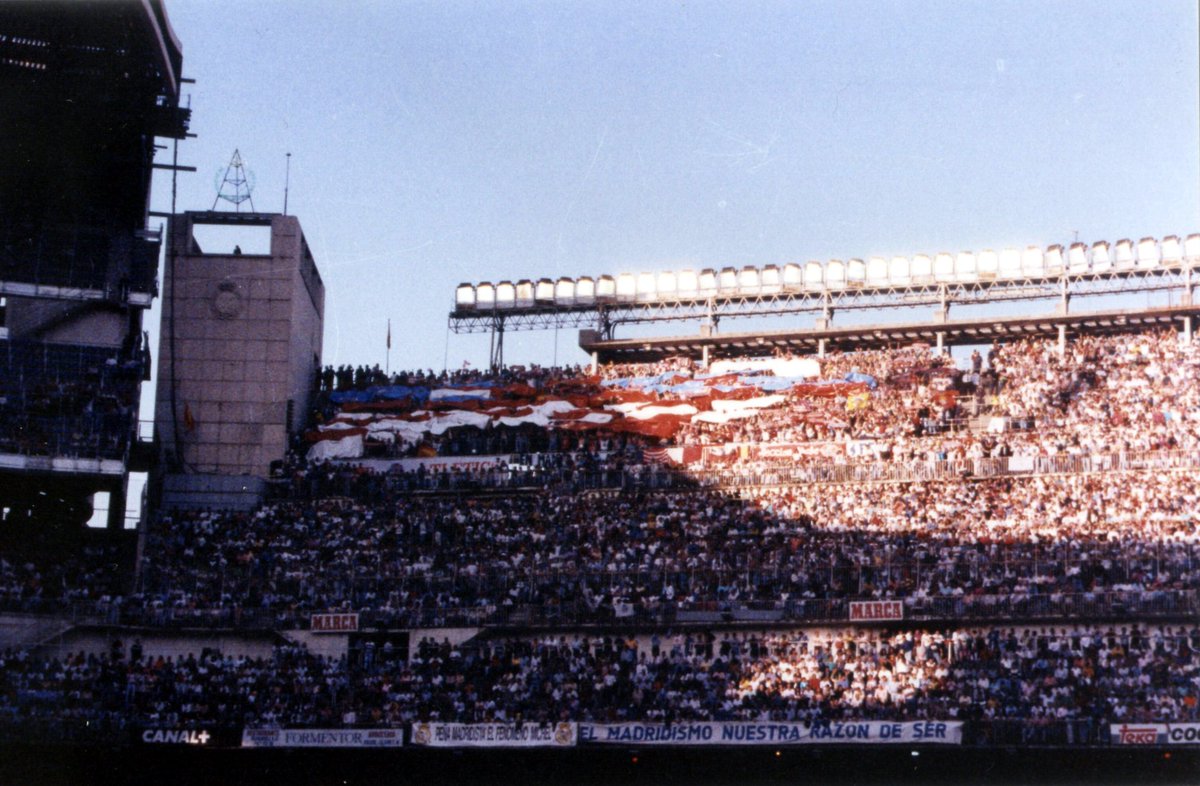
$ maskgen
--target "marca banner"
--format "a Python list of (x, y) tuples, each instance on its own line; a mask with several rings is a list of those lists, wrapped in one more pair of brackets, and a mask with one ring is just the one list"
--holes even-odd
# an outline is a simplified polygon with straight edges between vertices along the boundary
[(454, 748), (473, 747), (491, 748), (514, 747), (564, 747), (575, 746), (578, 723), (561, 722), (554, 724), (499, 724), (417, 723), (412, 725), (412, 744), (430, 747), (450, 747)]
[(282, 747), (287, 748), (394, 748), (403, 746), (403, 729), (244, 729), (242, 736), (242, 748)]
[(1126, 724), (1110, 724), (1111, 743), (1115, 745), (1200, 745), (1200, 723), (1124, 723)]
[(354, 632), (358, 630), (359, 617), (357, 613), (319, 613), (311, 615), (310, 630), (314, 633), (335, 633)]
[(739, 745), (878, 744), (962, 744), (962, 723), (945, 721), (895, 723), (878, 721), (810, 723), (735, 722), (685, 723), (669, 725), (647, 723), (601, 724), (579, 724), (578, 739), (580, 744), (624, 744), (686, 746)]
[(903, 620), (903, 602), (899, 600), (887, 600), (885, 601), (877, 601), (849, 602), (849, 619), (854, 622), (861, 621)]

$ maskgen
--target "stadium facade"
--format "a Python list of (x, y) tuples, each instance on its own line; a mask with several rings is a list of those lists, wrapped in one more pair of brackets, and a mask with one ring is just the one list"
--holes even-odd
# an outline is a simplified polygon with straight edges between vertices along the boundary
[(0, 503), (10, 517), (80, 527), (90, 518), (94, 494), (107, 492), (110, 528), (123, 527), (128, 473), (136, 442), (140, 383), (150, 374), (150, 356), (143, 330), (143, 314), (159, 291), (156, 275), (162, 235), (148, 226), (151, 177), (155, 168), (156, 138), (180, 140), (187, 134), (189, 111), (179, 105), (181, 51), (160, 1), (118, 3), (5, 3), (0, 9), (0, 90), (6, 98), (0, 121), (0, 296), (4, 301), (0, 367), (4, 399), (0, 416)]

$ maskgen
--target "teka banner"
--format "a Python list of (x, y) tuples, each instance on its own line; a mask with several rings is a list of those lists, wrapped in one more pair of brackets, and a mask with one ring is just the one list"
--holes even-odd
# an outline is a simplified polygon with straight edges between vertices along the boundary
[(903, 722), (862, 721), (819, 723), (726, 722), (683, 723), (668, 725), (647, 723), (601, 724), (580, 724), (578, 734), (579, 744), (626, 744), (680, 746), (740, 746), (765, 745), (857, 744), (962, 744), (962, 723), (949, 721)]
[(1115, 745), (1200, 745), (1200, 723), (1124, 723), (1110, 725), (1111, 742)]

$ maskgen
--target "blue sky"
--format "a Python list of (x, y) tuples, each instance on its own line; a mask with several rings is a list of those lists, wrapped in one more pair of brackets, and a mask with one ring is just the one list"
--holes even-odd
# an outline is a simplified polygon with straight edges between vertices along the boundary
[[(446, 336), (446, 317), (458, 282), (829, 259), (1035, 245), (1200, 232), (1197, 6), (1192, 0), (1029, 2), (366, 2), (165, 0), (182, 47), (196, 138), (180, 146), (180, 160), (200, 171), (180, 177), (178, 209), (208, 209), (214, 201), (214, 176), (238, 147), (256, 177), (255, 208), (281, 210), (286, 152), (292, 152), (289, 208), (301, 221), (327, 286), (325, 361), (383, 365), (386, 322), (392, 321), (391, 369), (486, 363), (487, 337)], [(513, 333), (506, 344), (508, 362), (583, 361), (573, 333)], [(169, 175), (156, 174), (155, 208), (169, 208)]]

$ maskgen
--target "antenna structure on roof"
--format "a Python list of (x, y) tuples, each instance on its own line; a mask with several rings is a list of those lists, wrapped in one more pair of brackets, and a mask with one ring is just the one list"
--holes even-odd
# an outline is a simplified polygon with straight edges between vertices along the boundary
[(251, 194), (254, 187), (254, 179), (253, 172), (247, 169), (238, 149), (235, 150), (229, 163), (222, 173), (218, 170), (217, 194), (212, 207), (214, 211), (218, 202), (223, 199), (235, 205), (235, 212), (240, 212), (241, 203), (249, 202), (251, 212), (255, 212)]

